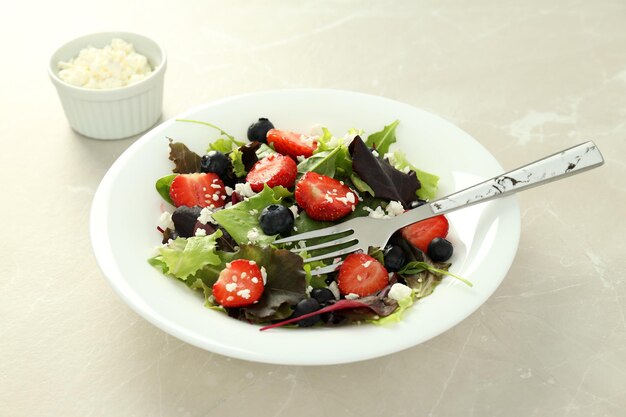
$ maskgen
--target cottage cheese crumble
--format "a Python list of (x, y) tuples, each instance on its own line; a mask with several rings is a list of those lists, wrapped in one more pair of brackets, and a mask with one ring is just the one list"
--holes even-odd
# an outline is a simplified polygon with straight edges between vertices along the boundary
[(124, 87), (138, 82), (146, 78), (152, 71), (147, 57), (136, 52), (132, 44), (128, 43), (121, 39), (115, 38), (110, 44), (100, 49), (90, 46), (82, 49), (76, 57), (66, 62), (62, 61), (57, 64), (59, 69), (59, 77), (68, 84), (91, 89), (110, 89)]

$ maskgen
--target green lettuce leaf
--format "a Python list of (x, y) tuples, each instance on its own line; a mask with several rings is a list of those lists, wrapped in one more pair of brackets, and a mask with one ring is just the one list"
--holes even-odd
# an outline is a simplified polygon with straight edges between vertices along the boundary
[(378, 247), (371, 247), (371, 245), (368, 249), (368, 255), (372, 257), (377, 260), (377, 261), (383, 265), (385, 264), (384, 259), (384, 253), (382, 249)]
[(173, 205), (174, 204), (171, 199), (169, 191), (172, 183), (174, 179), (178, 174), (172, 174), (165, 176), (158, 179), (155, 184), (155, 187), (160, 196), (167, 202)]
[(222, 138), (210, 143), (207, 152), (212, 150), (224, 153), (226, 154), (239, 147), (237, 143), (241, 143), (228, 138)]
[(450, 263), (444, 263), (434, 264), (424, 261), (411, 261), (397, 272), (401, 275), (415, 276), (422, 273), (427, 272), (436, 276), (436, 278), (441, 279), (445, 274), (461, 281), (470, 287), (474, 286), (471, 282), (464, 278), (449, 272)]
[[(313, 288), (325, 288), (328, 286), (325, 281), (327, 277), (327, 274), (322, 274), (314, 276), (310, 273), (315, 269), (319, 267), (323, 267), (327, 265), (324, 261), (320, 260), (316, 261), (305, 263), (303, 267), (305, 272), (306, 280), (307, 284)], [(307, 251), (298, 252), (300, 256), (305, 260), (311, 256)]]
[(336, 158), (342, 148), (337, 147), (332, 150), (320, 152), (315, 154), (299, 163), (297, 167), (299, 176), (303, 175), (307, 172), (314, 172), (334, 178), (336, 165)]
[(306, 171), (313, 171), (322, 174), (334, 177), (348, 177), (352, 172), (352, 161), (348, 148), (344, 143), (344, 138), (338, 137), (334, 137), (327, 128), (323, 127), (322, 130), (323, 134), (318, 139), (318, 147), (313, 151), (313, 156), (300, 163), (298, 167), (299, 176), (303, 175)]
[(348, 135), (355, 136), (363, 136), (365, 132), (363, 129), (351, 128), (348, 131)]
[(210, 235), (185, 238), (180, 237), (170, 242), (169, 244), (158, 249), (159, 254), (149, 262), (154, 266), (160, 266), (164, 272), (185, 281), (191, 276), (197, 273), (204, 267), (208, 265), (218, 265), (222, 262), (220, 257), (216, 252), (216, 241), (223, 233), (219, 230)]
[(303, 210), (296, 218), (294, 222), (294, 226), (297, 230), (297, 233), (303, 233), (328, 227), (334, 224), (333, 222), (329, 222), (314, 220), (309, 217)]
[(312, 276), (311, 272), (318, 267), (326, 266), (326, 264), (320, 261), (316, 261), (305, 264), (304, 267), (306, 278), (307, 284), (314, 288), (327, 288), (328, 286), (326, 282), (327, 274), (323, 274)]
[[(297, 231), (298, 234), (320, 229), (337, 223), (319, 221), (311, 219), (305, 212), (301, 212), (294, 222), (294, 227)], [(335, 235), (309, 239), (306, 240), (307, 246), (312, 246), (334, 240), (347, 235), (346, 233)], [(313, 250), (315, 251), (313, 253), (309, 253), (308, 256), (315, 256), (327, 253), (349, 246), (347, 242), (341, 246), (330, 248)], [(289, 248), (289, 245), (286, 244), (282, 246)], [(315, 266), (321, 266), (320, 264)]]
[(189, 287), (194, 290), (198, 290), (202, 291), (205, 299), (204, 305), (208, 308), (226, 313), (228, 312), (225, 308), (217, 304), (212, 301), (212, 284), (208, 285), (201, 279), (196, 279)]
[(371, 148), (375, 147), (376, 150), (381, 156), (388, 152), (391, 144), (395, 143), (396, 139), (395, 131), (398, 124), (399, 124), (399, 119), (389, 125), (385, 126), (383, 130), (374, 133), (368, 136), (366, 141), (366, 145)]
[(418, 169), (408, 161), (403, 153), (399, 151), (394, 151), (394, 167), (402, 172), (407, 168), (415, 172), (421, 186), (416, 193), (419, 199), (428, 200), (435, 198), (438, 186), (439, 177), (435, 175)]
[(259, 193), (226, 209), (216, 211), (212, 216), (215, 221), (226, 230), (239, 245), (251, 242), (247, 234), (255, 228), (258, 235), (253, 242), (262, 245), (266, 245), (272, 242), (276, 239), (276, 235), (270, 236), (264, 234), (259, 224), (258, 217), (261, 211), (267, 206), (271, 204), (280, 204), (283, 198), (293, 195), (286, 188), (279, 186), (272, 188), (265, 185), (263, 190)]
[(255, 152), (258, 159), (259, 160), (270, 155), (270, 154), (277, 153), (271, 147), (266, 144), (262, 143)]
[(436, 286), (441, 282), (441, 278), (434, 274), (424, 271), (423, 272), (413, 275), (404, 276), (406, 284), (414, 291), (416, 299), (422, 298), (432, 294)]
[(368, 192), (371, 196), (375, 196), (375, 193), (373, 189), (355, 173), (352, 173), (352, 175), (350, 175), (350, 179), (353, 184), (358, 191), (362, 193)]
[(341, 145), (337, 154), (335, 158), (335, 177), (341, 177), (348, 178), (353, 172), (352, 163), (352, 159), (347, 145)]
[(359, 201), (356, 206), (354, 211), (344, 218), (342, 221), (347, 221), (354, 218), (359, 217), (367, 217), (370, 213), (369, 209), (375, 210), (379, 206), (386, 207), (387, 201), (379, 198), (373, 197), (365, 193), (362, 197), (362, 201)]
[(334, 137), (330, 131), (326, 127), (322, 127), (322, 135), (317, 139), (318, 143), (317, 148), (313, 152), (313, 154), (320, 153), (320, 152), (332, 150), (339, 146), (343, 144), (343, 139), (341, 138)]
[(242, 151), (238, 147), (230, 152), (229, 157), (231, 161), (234, 173), (236, 177), (242, 177), (246, 176), (246, 170), (242, 159), (243, 155)]

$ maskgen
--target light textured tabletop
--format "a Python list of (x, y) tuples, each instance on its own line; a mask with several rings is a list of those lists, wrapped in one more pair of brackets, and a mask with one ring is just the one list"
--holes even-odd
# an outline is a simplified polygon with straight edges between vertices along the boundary
[[(0, 13), (2, 64), (0, 68), (0, 142), (2, 236), (0, 247), (0, 415), (5, 416), (339, 416), (541, 416), (564, 417), (623, 416), (626, 412), (626, 282), (624, 211), (626, 207), (626, 4), (622, 1), (389, 1), (253, 1), (113, 1), (91, 5), (83, 1), (13, 2)], [(321, 87), (353, 90), (389, 97), (441, 115), (471, 134), (508, 168), (593, 138), (605, 156), (606, 165), (593, 171), (519, 194), (523, 227), (519, 249), (509, 274), (494, 295), (476, 312), (453, 329), (421, 345), (389, 356), (340, 366), (304, 367), (257, 364), (212, 354), (175, 339), (139, 317), (114, 293), (96, 265), (88, 232), (89, 209), (95, 190), (110, 165), (136, 138), (98, 142), (76, 134), (68, 126), (55, 91), (45, 71), (52, 50), (73, 37), (102, 30), (124, 30), (142, 33), (159, 41), (169, 53), (162, 119), (168, 119), (193, 106), (240, 93), (291, 87)]]

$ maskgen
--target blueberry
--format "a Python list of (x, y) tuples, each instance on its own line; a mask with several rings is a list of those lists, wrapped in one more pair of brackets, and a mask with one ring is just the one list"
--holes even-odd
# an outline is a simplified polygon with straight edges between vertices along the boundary
[(266, 135), (268, 131), (274, 128), (274, 125), (266, 118), (259, 118), (258, 121), (250, 125), (247, 131), (247, 136), (250, 141), (256, 141), (266, 143), (267, 141)]
[(429, 244), (427, 250), (427, 254), (433, 262), (444, 262), (448, 260), (452, 256), (453, 252), (453, 247), (451, 243), (444, 238), (437, 237), (432, 240)]
[(320, 304), (325, 304), (332, 300), (335, 300), (335, 297), (333, 293), (327, 288), (314, 288), (311, 292), (310, 294), (312, 298), (316, 299)]
[(272, 204), (263, 209), (259, 217), (259, 223), (263, 231), (266, 235), (285, 234), (289, 232), (292, 228), (294, 223), (294, 216), (290, 209), (284, 206), (276, 204)]
[(185, 206), (178, 206), (172, 214), (172, 218), (177, 234), (182, 237), (190, 237), (194, 236), (194, 231), (196, 224), (198, 218), (202, 209), (200, 206), (195, 206), (191, 207)]
[(228, 157), (224, 153), (217, 151), (211, 151), (206, 154), (202, 156), (200, 164), (201, 164), (201, 171), (204, 173), (214, 173), (221, 177), (224, 177), (230, 165), (230, 161)]
[[(312, 298), (305, 298), (298, 303), (294, 308), (293, 312), (292, 317), (299, 317), (303, 315), (317, 311), (321, 308), (320, 303), (316, 299)], [(298, 321), (297, 324), (301, 327), (308, 327), (312, 326), (317, 323), (320, 319), (320, 315), (314, 315), (314, 316)]]
[(384, 264), (387, 271), (392, 272), (396, 272), (404, 266), (405, 262), (405, 255), (403, 250), (400, 246), (394, 245), (387, 245), (384, 250)]

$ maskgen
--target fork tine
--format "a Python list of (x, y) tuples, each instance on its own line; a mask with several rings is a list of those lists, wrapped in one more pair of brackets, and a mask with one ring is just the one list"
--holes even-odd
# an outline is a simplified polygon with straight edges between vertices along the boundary
[(304, 251), (309, 251), (327, 248), (347, 243), (348, 243), (357, 239), (353, 235), (349, 235), (349, 236), (338, 239), (331, 241), (310, 246), (306, 247), (297, 247), (290, 250), (293, 252), (298, 253)]
[(327, 258), (331, 258), (347, 254), (355, 251), (359, 249), (360, 245), (358, 243), (356, 244), (346, 248), (325, 254), (305, 259), (303, 263), (307, 263)]
[(343, 262), (344, 261), (340, 261), (340, 262), (323, 267), (318, 268), (314, 269), (311, 271), (311, 275), (314, 276), (330, 273), (335, 271)]
[(316, 238), (331, 236), (336, 234), (345, 233), (349, 231), (354, 233), (354, 231), (351, 227), (339, 224), (316, 230), (295, 235), (280, 239), (273, 242), (275, 244), (280, 244)]

